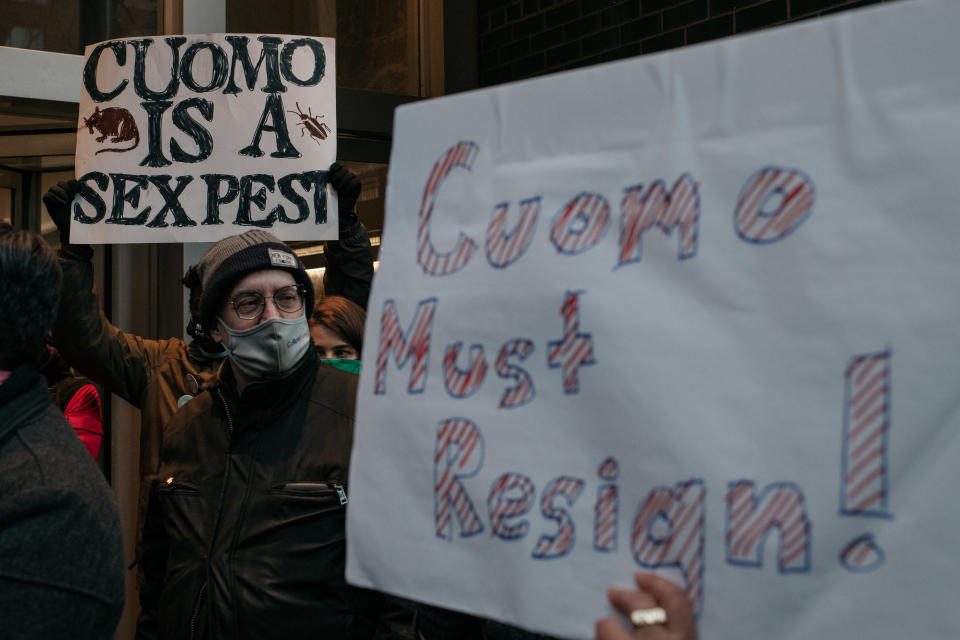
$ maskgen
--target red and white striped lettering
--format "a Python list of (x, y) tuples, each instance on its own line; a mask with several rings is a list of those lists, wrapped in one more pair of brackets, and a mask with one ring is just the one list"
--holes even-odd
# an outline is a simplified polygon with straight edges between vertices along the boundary
[(585, 484), (583, 480), (566, 476), (561, 476), (552, 480), (544, 490), (541, 500), (541, 512), (545, 518), (556, 521), (559, 525), (556, 533), (552, 535), (542, 535), (536, 543), (532, 556), (537, 559), (550, 559), (562, 557), (570, 552), (574, 545), (575, 539), (575, 528), (571, 517), (566, 509), (554, 506), (554, 499), (559, 496), (564, 497), (567, 507), (572, 507), (582, 491)]
[(608, 458), (603, 461), (598, 469), (598, 477), (609, 482), (600, 485), (597, 491), (597, 500), (594, 507), (594, 549), (603, 552), (615, 552), (617, 548), (618, 505), (618, 488), (615, 482), (618, 475), (618, 462), (613, 458)]
[(509, 208), (509, 203), (502, 203), (496, 206), (486, 234), (486, 255), (490, 264), (497, 268), (504, 268), (519, 258), (528, 248), (532, 240), (534, 230), (540, 209), (541, 201), (540, 196), (520, 201), (521, 216), (519, 220), (509, 232), (506, 231), (506, 220)]
[(697, 252), (700, 211), (698, 184), (689, 174), (683, 174), (674, 184), (668, 193), (662, 180), (656, 181), (645, 190), (641, 184), (625, 189), (621, 206), (622, 214), (619, 243), (619, 254), (617, 267), (642, 260), (642, 240), (644, 233), (655, 227), (668, 236), (675, 228), (679, 230), (679, 246), (677, 256), (680, 260), (693, 257)]
[(760, 244), (768, 244), (785, 238), (804, 222), (812, 211), (815, 198), (815, 191), (812, 181), (800, 171), (770, 166), (762, 169), (749, 178), (740, 193), (734, 216), (734, 224), (738, 236), (745, 241)]
[(464, 141), (452, 147), (437, 160), (425, 186), (418, 218), (417, 247), (417, 261), (425, 273), (436, 276), (448, 275), (457, 272), (466, 265), (477, 245), (473, 240), (461, 232), (458, 237), (456, 245), (451, 251), (444, 253), (439, 252), (435, 249), (430, 237), (430, 224), (434, 209), (438, 190), (443, 182), (453, 169), (460, 168), (471, 170), (479, 149), (476, 143)]
[(702, 609), (704, 563), (705, 499), (706, 489), (702, 480), (697, 479), (679, 483), (676, 489), (663, 487), (652, 490), (639, 508), (632, 528), (631, 549), (635, 562), (644, 568), (676, 567), (683, 573), (686, 593), (697, 615)]
[(877, 569), (885, 563), (885, 553), (878, 544), (873, 534), (868, 533), (858, 536), (846, 544), (840, 553), (840, 564), (852, 572), (867, 572)]
[(458, 369), (457, 362), (463, 343), (458, 342), (448, 346), (445, 351), (443, 360), (444, 382), (447, 392), (452, 396), (458, 398), (464, 398), (469, 396), (479, 389), (483, 382), (488, 368), (482, 345), (470, 345), (470, 359), (465, 370)]
[(890, 350), (857, 356), (851, 359), (845, 373), (845, 400), (844, 404), (841, 513), (845, 515), (865, 515), (890, 517), (887, 508), (887, 440), (890, 424)]
[(562, 368), (563, 386), (565, 393), (569, 394), (579, 392), (578, 369), (582, 366), (595, 364), (593, 353), (593, 341), (590, 333), (579, 333), (579, 298), (581, 291), (575, 292), (567, 292), (561, 308), (561, 315), (564, 327), (564, 335), (562, 340), (548, 342), (548, 367), (553, 368)]
[(492, 534), (502, 539), (511, 540), (520, 538), (526, 535), (530, 526), (526, 519), (512, 525), (506, 521), (520, 516), (529, 512), (532, 506), (535, 492), (535, 488), (532, 482), (528, 477), (518, 473), (504, 473), (493, 483), (488, 499), (488, 510)]
[(436, 441), (434, 475), (435, 537), (449, 540), (453, 538), (454, 518), (458, 525), (461, 538), (481, 533), (483, 527), (472, 501), (463, 486), (461, 480), (476, 474), (482, 467), (484, 448), (482, 435), (476, 425), (464, 418), (449, 418), (439, 424)]
[(417, 311), (407, 331), (403, 333), (394, 300), (386, 300), (381, 316), (380, 337), (376, 365), (374, 391), (377, 395), (386, 393), (386, 371), (391, 350), (394, 356), (394, 361), (398, 368), (402, 368), (408, 359), (413, 357), (413, 364), (407, 393), (421, 393), (425, 388), (432, 324), (437, 303), (436, 297), (421, 301), (418, 305)]
[(566, 254), (579, 254), (596, 245), (607, 231), (610, 217), (610, 207), (606, 198), (600, 194), (583, 192), (571, 199), (555, 216), (551, 229), (550, 238), (559, 253)]
[(535, 394), (535, 388), (531, 376), (524, 369), (507, 363), (507, 359), (516, 355), (521, 362), (531, 354), (535, 346), (532, 341), (524, 339), (517, 339), (506, 342), (501, 348), (495, 363), (496, 372), (499, 377), (507, 379), (512, 379), (516, 382), (514, 386), (504, 391), (499, 404), (499, 409), (515, 408), (531, 402)]
[(766, 486), (761, 495), (757, 495), (754, 482), (742, 480), (730, 484), (726, 499), (727, 506), (726, 521), (726, 553), (728, 562), (733, 565), (763, 567), (763, 549), (769, 532), (774, 528), (779, 529), (778, 554), (778, 568), (781, 573), (806, 572), (810, 569), (810, 544), (811, 526), (806, 511), (803, 493), (795, 486), (788, 483), (777, 483)]

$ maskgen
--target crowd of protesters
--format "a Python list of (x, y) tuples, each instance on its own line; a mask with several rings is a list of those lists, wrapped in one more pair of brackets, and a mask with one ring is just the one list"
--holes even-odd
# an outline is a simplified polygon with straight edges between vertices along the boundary
[[(35, 234), (0, 225), (0, 628), (8, 638), (112, 638), (123, 607), (124, 567), (116, 502), (96, 462), (104, 432), (98, 390), (116, 394), (141, 410), (137, 556), (140, 609), (138, 639), (297, 638), (535, 639), (541, 636), (487, 620), (425, 606), (350, 585), (344, 579), (349, 466), (365, 312), (373, 270), (369, 239), (354, 210), (361, 188), (357, 176), (335, 163), (328, 176), (339, 197), (339, 241), (326, 243), (325, 296), (318, 301), (308, 274), (295, 252), (266, 231), (254, 230), (220, 240), (186, 273), (182, 282), (190, 290), (189, 343), (177, 338), (150, 340), (112, 326), (96, 300), (91, 246), (69, 243), (70, 208), (78, 183), (62, 182), (44, 195), (44, 202), (61, 235), (58, 255)], [(698, 634), (683, 590), (654, 575), (636, 574), (636, 590), (610, 589), (609, 602), (633, 624), (611, 618), (596, 622), (597, 639), (691, 640)]]

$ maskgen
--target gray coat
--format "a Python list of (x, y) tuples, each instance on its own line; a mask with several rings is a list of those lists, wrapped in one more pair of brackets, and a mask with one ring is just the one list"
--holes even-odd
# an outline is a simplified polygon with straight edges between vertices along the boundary
[(114, 496), (96, 465), (62, 415), (50, 403), (46, 381), (35, 369), (19, 367), (0, 387), (0, 631), (4, 639), (111, 639), (123, 608), (124, 576), (120, 528)]

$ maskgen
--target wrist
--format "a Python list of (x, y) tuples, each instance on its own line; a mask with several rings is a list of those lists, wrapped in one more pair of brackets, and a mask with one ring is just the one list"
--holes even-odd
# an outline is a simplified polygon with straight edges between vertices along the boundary
[(354, 227), (359, 224), (359, 219), (356, 213), (352, 210), (340, 210), (338, 213), (338, 228), (341, 233), (352, 231)]

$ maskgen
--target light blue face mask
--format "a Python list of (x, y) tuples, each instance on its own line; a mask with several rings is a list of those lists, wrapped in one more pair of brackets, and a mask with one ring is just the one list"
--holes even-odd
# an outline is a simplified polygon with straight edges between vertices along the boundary
[(360, 375), (361, 361), (358, 359), (322, 359), (321, 361), (343, 371), (357, 375)]
[(305, 314), (296, 319), (274, 318), (245, 330), (240, 331), (232, 329), (219, 317), (220, 323), (229, 336), (229, 346), (225, 345), (231, 360), (244, 373), (255, 379), (270, 379), (283, 378), (290, 374), (311, 345), (308, 322)]

